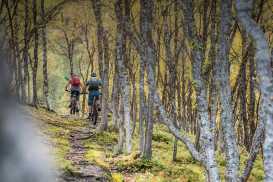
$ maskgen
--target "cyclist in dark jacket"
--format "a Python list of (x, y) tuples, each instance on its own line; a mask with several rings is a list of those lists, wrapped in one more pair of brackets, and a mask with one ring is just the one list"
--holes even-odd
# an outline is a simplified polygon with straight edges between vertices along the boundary
[(93, 72), (91, 75), (91, 77), (89, 81), (83, 86), (83, 91), (85, 92), (87, 84), (90, 87), (88, 88), (89, 92), (88, 102), (89, 110), (89, 115), (87, 119), (92, 119), (91, 114), (92, 107), (93, 101), (93, 97), (95, 96), (97, 100), (98, 111), (102, 110), (101, 109), (100, 106), (100, 102), (99, 98), (100, 94), (99, 90), (99, 86), (101, 86), (101, 82), (97, 77), (96, 73)]

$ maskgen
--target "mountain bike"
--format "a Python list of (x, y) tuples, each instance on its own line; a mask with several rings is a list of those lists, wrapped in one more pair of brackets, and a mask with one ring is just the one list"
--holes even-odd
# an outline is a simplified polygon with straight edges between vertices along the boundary
[(98, 115), (97, 104), (97, 100), (95, 96), (93, 98), (93, 106), (92, 107), (93, 111), (90, 113), (92, 113), (91, 117), (92, 115), (92, 120), (95, 126), (97, 121)]
[[(91, 113), (92, 120), (94, 125), (96, 125), (97, 120), (99, 113), (98, 115), (97, 104), (97, 99), (95, 95), (93, 98), (93, 101)], [(83, 94), (90, 94), (88, 93), (80, 93)]]
[[(73, 91), (72, 94), (72, 101), (70, 110), (70, 114), (75, 115), (76, 112), (78, 112), (76, 108), (76, 98), (77, 94), (80, 94), (76, 91)], [(65, 91), (70, 93), (70, 91), (67, 90)]]

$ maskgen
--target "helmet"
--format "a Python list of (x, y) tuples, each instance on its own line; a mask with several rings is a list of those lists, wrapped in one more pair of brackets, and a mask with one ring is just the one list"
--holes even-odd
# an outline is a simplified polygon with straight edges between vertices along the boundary
[(72, 78), (77, 77), (77, 74), (74, 74), (70, 77)]
[(97, 77), (96, 73), (93, 72), (91, 75), (91, 77)]

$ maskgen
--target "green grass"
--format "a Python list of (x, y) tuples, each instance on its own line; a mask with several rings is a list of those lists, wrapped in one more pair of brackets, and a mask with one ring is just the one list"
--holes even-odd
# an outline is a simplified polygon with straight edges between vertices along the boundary
[(67, 153), (70, 149), (70, 145), (68, 139), (70, 138), (69, 134), (71, 131), (75, 131), (80, 130), (87, 126), (88, 122), (77, 118), (62, 118), (55, 112), (51, 112), (46, 110), (42, 108), (35, 108), (27, 106), (22, 107), (22, 108), (34, 122), (32, 123), (34, 128), (36, 128), (43, 133), (45, 138), (54, 145), (49, 148), (52, 159), (50, 162), (54, 168), (54, 170), (64, 174), (70, 174), (75, 173), (76, 169), (71, 165), (71, 161), (67, 160)]
[[(117, 154), (116, 152), (118, 140), (118, 127), (109, 125), (109, 130), (101, 133), (98, 133), (95, 138), (91, 139), (85, 141), (85, 146), (89, 146), (91, 148), (85, 155), (86, 160), (97, 164), (103, 167), (109, 173), (109, 169), (113, 167), (118, 169), (118, 173), (112, 174), (112, 179), (117, 182), (124, 181), (170, 182), (183, 181), (187, 182), (191, 181), (197, 182), (201, 182), (205, 181), (205, 171), (204, 167), (193, 159), (185, 146), (182, 142), (178, 141), (178, 149), (177, 156), (178, 162), (174, 163), (172, 161), (174, 136), (169, 132), (167, 127), (163, 125), (154, 125), (152, 154), (153, 158), (149, 160), (138, 158), (138, 125), (136, 125), (135, 133), (132, 138), (133, 150), (130, 155), (125, 155), (125, 141), (124, 146), (123, 154)], [(55, 147), (51, 151), (55, 156), (56, 158), (53, 163), (57, 170), (60, 172), (69, 174), (75, 172), (70, 161), (66, 160), (66, 153), (70, 148), (68, 140), (70, 131), (77, 131), (87, 126), (88, 122), (76, 118), (63, 119), (55, 113), (46, 111), (43, 109), (37, 109), (30, 107), (23, 107), (37, 123), (42, 126), (44, 132), (48, 137), (50, 141), (54, 143)], [(263, 180), (263, 165), (261, 155), (260, 153), (257, 158), (253, 169), (248, 181), (253, 181), (257, 182)], [(225, 155), (223, 154), (219, 155), (216, 151), (216, 157), (218, 168), (224, 182), (225, 172)], [(239, 148), (240, 154), (242, 153), (240, 160), (240, 173), (242, 170), (248, 154), (244, 149)], [(191, 134), (183, 133), (194, 142), (195, 136)], [(115, 143), (114, 151), (108, 150), (112, 147), (112, 143)], [(108, 117), (109, 124), (112, 117)]]
[[(134, 181), (165, 182), (172, 181), (170, 182), (186, 181), (184, 182), (192, 181), (201, 182), (205, 181), (205, 170), (203, 166), (192, 158), (184, 144), (178, 140), (178, 149), (177, 158), (179, 162), (173, 163), (172, 161), (174, 136), (168, 131), (167, 126), (161, 125), (154, 128), (153, 138), (152, 159), (148, 160), (137, 158), (138, 152), (138, 126), (137, 126), (132, 140), (133, 146), (133, 152), (129, 155), (125, 155), (125, 142), (124, 145), (124, 154), (117, 154), (116, 151), (118, 140), (118, 133), (115, 127), (111, 126), (110, 127), (109, 131), (98, 134), (96, 138), (88, 141), (94, 149), (89, 151), (90, 152), (86, 157), (88, 160), (99, 163), (106, 167), (114, 167), (118, 168), (119, 172), (113, 175), (117, 176), (117, 178), (113, 177), (114, 181), (120, 181), (120, 178), (127, 182), (129, 180), (123, 175), (130, 173), (130, 178)], [(263, 169), (261, 155), (259, 154), (256, 160), (254, 167), (248, 181), (262, 181)], [(219, 170), (224, 182), (225, 172), (225, 158), (224, 154), (218, 155), (216, 152), (216, 158)], [(242, 153), (240, 161), (240, 170), (242, 170), (248, 154), (246, 151), (242, 152), (243, 148), (239, 148), (241, 154)], [(191, 134), (183, 133), (186, 135), (194, 142), (195, 136)], [(115, 143), (114, 151), (110, 151), (106, 148), (111, 148), (112, 142)], [(116, 157), (112, 155), (119, 155)]]

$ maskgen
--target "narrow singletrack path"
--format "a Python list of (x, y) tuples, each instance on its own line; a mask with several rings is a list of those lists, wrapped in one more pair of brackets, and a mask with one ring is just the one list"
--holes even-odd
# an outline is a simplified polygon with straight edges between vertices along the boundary
[(89, 127), (84, 128), (82, 131), (78, 131), (70, 133), (71, 138), (70, 141), (71, 148), (67, 155), (68, 159), (72, 162), (72, 166), (77, 169), (76, 175), (74, 174), (64, 178), (68, 182), (73, 181), (84, 182), (88, 181), (89, 182), (108, 182), (107, 178), (103, 175), (104, 171), (102, 167), (96, 165), (89, 162), (85, 160), (84, 154), (86, 154), (88, 150), (92, 148), (88, 147), (84, 147), (84, 140), (87, 139), (92, 138), (95, 136), (94, 129), (99, 126), (99, 122), (94, 126), (91, 121), (90, 123), (91, 123)]

